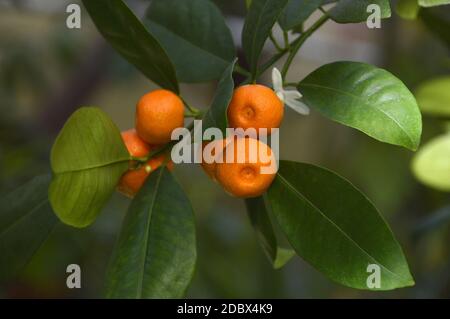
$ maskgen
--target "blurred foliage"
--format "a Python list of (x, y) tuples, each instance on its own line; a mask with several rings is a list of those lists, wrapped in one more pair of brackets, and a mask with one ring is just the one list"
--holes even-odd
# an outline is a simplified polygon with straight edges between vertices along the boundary
[[(415, 181), (410, 170), (411, 152), (392, 146), (379, 143), (353, 130), (333, 123), (315, 114), (305, 118), (288, 111), (281, 130), (281, 157), (286, 159), (313, 162), (335, 170), (366, 192), (391, 224), (405, 249), (416, 280), (416, 287), (385, 293), (363, 292), (341, 287), (330, 282), (310, 266), (296, 257), (281, 270), (274, 271), (257, 243), (242, 201), (226, 195), (206, 177), (199, 167), (184, 164), (176, 168), (176, 175), (192, 200), (198, 231), (198, 265), (189, 297), (259, 298), (270, 297), (280, 298), (325, 297), (345, 298), (358, 297), (450, 297), (450, 228), (447, 218), (432, 230), (418, 234), (413, 231), (449, 203), (449, 194), (424, 187)], [(65, 79), (75, 72), (98, 38), (88, 19), (83, 19), (83, 30), (67, 30), (64, 26), (64, 11), (41, 10), (26, 5), (27, 1), (0, 2), (0, 193), (6, 193), (36, 175), (48, 172), (49, 147), (55, 137), (44, 130), (46, 123), (40, 122), (49, 100), (64, 89)], [(97, 297), (102, 294), (105, 270), (129, 201), (116, 194), (94, 225), (84, 230), (73, 229), (62, 225), (58, 226), (21, 275), (0, 288), (0, 297)], [(449, 39), (449, 29), (433, 26), (449, 13), (449, 6), (432, 10), (441, 17), (430, 18), (431, 10), (421, 10), (418, 20), (402, 20), (397, 17), (383, 23), (383, 37), (379, 43), (385, 67), (401, 79), (412, 89), (425, 80), (449, 73), (449, 47), (441, 39)], [(132, 110), (138, 96), (154, 87), (115, 54), (110, 52), (107, 68), (98, 71), (104, 74), (91, 96), (81, 96), (84, 104), (104, 107), (124, 130), (133, 124)], [(181, 89), (194, 92), (188, 97), (200, 107), (208, 105), (213, 85), (192, 85)], [(82, 270), (82, 289), (68, 290), (65, 285), (67, 264), (79, 263)], [(226, 1), (214, 0), (225, 13), (237, 17), (245, 13), (245, 3), (239, 0)], [(422, 144), (441, 132), (437, 119), (425, 117)], [(132, 2), (138, 6), (145, 6), (146, 0)], [(115, 89), (122, 94), (110, 96)]]

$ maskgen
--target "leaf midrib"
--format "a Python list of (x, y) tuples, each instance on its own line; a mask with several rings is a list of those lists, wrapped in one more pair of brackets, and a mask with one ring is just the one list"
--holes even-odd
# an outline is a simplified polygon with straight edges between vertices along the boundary
[[(255, 53), (255, 45), (258, 33), (257, 32), (253, 32), (253, 35), (251, 43), (251, 54), (252, 62), (251, 60), (252, 68), (253, 70), (253, 66), (254, 64), (257, 68), (257, 61), (256, 57), (253, 56), (257, 53)], [(258, 30), (261, 22), (262, 16), (262, 14), (259, 14), (257, 18), (257, 20), (255, 24), (255, 29)], [(266, 0), (264, 4), (260, 13), (264, 12), (268, 3), (271, 0)]]
[(127, 158), (101, 163), (75, 169), (70, 169), (58, 171), (59, 170), (54, 170), (55, 175), (56, 174), (61, 174), (78, 172), (88, 170), (110, 166), (117, 164), (119, 164), (130, 161), (131, 160), (129, 156)]
[(380, 266), (395, 277), (400, 279), (402, 282), (406, 283), (410, 281), (410, 280), (402, 276), (397, 274), (389, 269), (381, 263), (379, 262), (372, 256), (363, 248), (349, 235), (342, 229), (332, 220), (327, 216), (316, 206), (307, 198), (297, 190), (294, 186), (290, 184), (288, 180), (282, 176), (279, 171), (277, 174), (281, 182), (287, 186), (289, 190), (290, 190), (296, 195), (304, 200), (319, 213), (325, 220), (331, 224), (346, 238), (370, 259)]
[(364, 105), (366, 105), (371, 108), (379, 112), (386, 117), (395, 123), (401, 130), (406, 136), (409, 140), (412, 146), (416, 145), (415, 144), (412, 138), (408, 132), (405, 129), (396, 119), (392, 117), (387, 113), (380, 109), (366, 102), (365, 100), (358, 96), (349, 92), (344, 91), (336, 88), (310, 83), (301, 83), (300, 86), (306, 86), (320, 88), (327, 90), (333, 91), (341, 94), (349, 96), (359, 101), (362, 101)]
[(141, 269), (142, 270), (139, 276), (138, 285), (136, 295), (138, 299), (142, 299), (143, 289), (143, 283), (145, 271), (145, 266), (148, 254), (148, 239), (152, 220), (153, 210), (156, 201), (156, 197), (158, 193), (160, 182), (165, 169), (164, 167), (160, 169), (160, 172), (157, 178), (155, 186), (155, 190), (153, 194), (149, 209), (148, 218), (146, 225), (144, 241), (143, 248), (145, 250), (142, 262)]

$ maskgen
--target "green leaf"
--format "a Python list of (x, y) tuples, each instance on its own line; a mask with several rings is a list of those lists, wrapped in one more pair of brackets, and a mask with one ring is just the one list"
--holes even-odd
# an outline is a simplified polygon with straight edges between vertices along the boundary
[(430, 7), (442, 5), (450, 4), (450, 0), (418, 0), (419, 5), (423, 7)]
[(150, 31), (161, 43), (175, 65), (178, 77), (181, 82), (201, 82), (218, 79), (236, 56), (233, 40), (230, 32), (218, 8), (210, 0), (154, 0), (151, 5), (146, 15), (146, 22), (149, 26)]
[(107, 278), (107, 297), (112, 298), (179, 298), (183, 297), (193, 275), (196, 261), (195, 229), (193, 212), (188, 199), (179, 185), (166, 168), (160, 168), (151, 174), (131, 204), (123, 224), (120, 236), (113, 255)]
[[(285, 234), (291, 245), (299, 255), (332, 280), (346, 286), (361, 289), (387, 290), (414, 285), (405, 257), (401, 248), (388, 226), (371, 202), (358, 190), (346, 180), (332, 172), (309, 164), (281, 161), (279, 171), (275, 180), (268, 192), (268, 196), (274, 215)], [(367, 270), (370, 264), (378, 265), (380, 272), (380, 288), (369, 288), (367, 284), (371, 282), (369, 277), (372, 273)]]
[(258, 61), (265, 43), (274, 25), (278, 19), (288, 0), (253, 0), (247, 14), (242, 34), (242, 45), (248, 63), (249, 63), (253, 77), (256, 76), (257, 72)]
[(122, 0), (83, 0), (83, 4), (100, 32), (116, 51), (120, 53), (124, 58), (138, 69), (147, 77), (154, 82), (164, 88), (178, 93), (179, 89), (175, 70), (171, 62), (166, 53), (159, 43), (146, 29), (136, 16)]
[(220, 81), (211, 106), (205, 114), (203, 118), (203, 130), (214, 127), (219, 128), (222, 132), (224, 137), (226, 135), (226, 129), (228, 125), (227, 116), (227, 110), (233, 95), (234, 87), (234, 83), (232, 75), (236, 61), (235, 59), (228, 67), (223, 74)]
[(391, 11), (390, 7), (389, 0), (340, 0), (329, 12), (331, 19), (338, 23), (355, 23), (364, 22), (373, 14), (373, 10), (368, 12), (368, 6), (373, 4), (379, 6), (381, 11), (380, 14), (382, 19), (389, 18), (391, 17)]
[(282, 29), (286, 31), (290, 30), (301, 24), (307, 20), (312, 13), (322, 5), (323, 0), (289, 0), (285, 8), (279, 17), (278, 21)]
[(121, 176), (128, 168), (128, 163), (130, 156), (123, 142), (119, 131), (115, 125), (104, 112), (97, 108), (89, 107), (83, 107), (78, 110), (69, 118), (56, 140), (51, 152), (51, 164), (54, 175), (49, 191), (50, 202), (55, 212), (62, 222), (75, 227), (84, 227), (89, 225), (94, 221), (113, 192)]
[(0, 199), (0, 282), (4, 282), (14, 276), (23, 269), (43, 243), (47, 238), (58, 221), (50, 206), (48, 200), (47, 192), (51, 177), (48, 175), (37, 177)]
[(420, 8), (419, 7), (417, 0), (399, 0), (397, 3), (396, 10), (397, 14), (401, 17), (405, 19), (413, 20), (416, 19)]
[(354, 62), (335, 62), (321, 67), (313, 72), (297, 85), (299, 90), (304, 96), (304, 101), (310, 106), (315, 108), (325, 116), (342, 124), (355, 128), (380, 141), (402, 146), (414, 150), (419, 146), (422, 128), (421, 115), (414, 96), (400, 80), (387, 71), (367, 64)]
[(421, 84), (416, 91), (415, 95), (420, 108), (423, 113), (440, 116), (450, 117), (450, 76), (446, 76), (433, 79)]
[(284, 266), (296, 253), (291, 249), (286, 249), (278, 246), (276, 236), (274, 232), (265, 201), (264, 197), (260, 196), (260, 197), (245, 199), (248, 214), (251, 222), (257, 234), (258, 240), (265, 253), (273, 265), (276, 270)]
[(433, 139), (420, 149), (418, 153), (414, 157), (412, 165), (413, 171), (417, 179), (430, 187), (443, 191), (450, 191), (450, 133), (446, 134)]

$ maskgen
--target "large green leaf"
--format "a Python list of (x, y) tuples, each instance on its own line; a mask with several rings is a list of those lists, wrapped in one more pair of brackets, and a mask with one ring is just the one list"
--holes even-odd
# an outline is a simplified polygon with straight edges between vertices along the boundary
[(161, 168), (152, 173), (131, 204), (124, 221), (121, 233), (112, 258), (107, 278), (107, 297), (112, 298), (179, 298), (183, 297), (193, 275), (196, 261), (195, 229), (193, 212), (188, 199), (179, 185), (165, 167)]
[(57, 222), (57, 219), (49, 205), (47, 192), (51, 179), (49, 175), (37, 177), (0, 199), (0, 283), (16, 275), (28, 262), (46, 239)]
[(304, 96), (304, 101), (310, 106), (315, 108), (324, 115), (337, 122), (355, 128), (380, 141), (402, 146), (414, 150), (419, 146), (422, 128), (421, 115), (414, 96), (402, 82), (389, 72), (364, 63), (350, 62), (335, 62), (321, 67), (306, 77), (298, 86), (299, 90)]
[(146, 15), (146, 21), (152, 34), (156, 36), (165, 49), (175, 65), (179, 80), (183, 82), (202, 82), (219, 78), (236, 55), (232, 36), (218, 8), (210, 0), (153, 0), (151, 5)]
[[(332, 280), (347, 286), (360, 289), (369, 289), (388, 290), (413, 285), (414, 281), (411, 276), (402, 250), (388, 226), (371, 202), (358, 190), (346, 180), (332, 172), (309, 164), (281, 161), (279, 171), (275, 180), (268, 192), (269, 199), (275, 217), (290, 243), (299, 255)], [(366, 285), (370, 274), (367, 269), (370, 264), (378, 265), (380, 272), (380, 288), (370, 288)]]
[(365, 22), (372, 13), (373, 12), (368, 12), (368, 6), (374, 4), (379, 6), (381, 11), (381, 19), (390, 18), (391, 12), (389, 0), (340, 0), (329, 12), (331, 19), (339, 23), (354, 23)]
[(227, 109), (230, 102), (232, 98), (234, 87), (233, 75), (233, 71), (236, 60), (230, 64), (223, 74), (218, 86), (217, 90), (214, 96), (211, 106), (205, 114), (203, 118), (203, 129), (205, 130), (212, 127), (219, 128), (225, 137), (228, 124), (227, 117)]
[(418, 0), (419, 5), (423, 7), (430, 7), (442, 5), (450, 4), (450, 0)]
[(417, 0), (399, 0), (397, 3), (396, 7), (396, 11), (398, 15), (405, 19), (412, 19), (410, 20), (416, 19), (420, 8), (418, 4)]
[(255, 76), (257, 72), (258, 61), (265, 43), (273, 27), (285, 6), (288, 0), (253, 0), (247, 14), (242, 34), (242, 45), (247, 61), (250, 66), (252, 75)]
[(286, 31), (290, 30), (294, 28), (307, 20), (310, 15), (317, 9), (322, 5), (323, 0), (289, 0), (285, 8), (281, 14), (278, 21), (281, 27)]
[(121, 176), (127, 169), (130, 156), (123, 142), (119, 131), (115, 125), (104, 112), (97, 108), (89, 107), (83, 107), (78, 110), (69, 118), (56, 140), (51, 152), (51, 164), (54, 175), (49, 191), (50, 202), (55, 212), (62, 222), (75, 227), (84, 227), (89, 225), (94, 221), (106, 202), (114, 191)]
[(450, 76), (446, 76), (433, 79), (421, 84), (416, 91), (415, 95), (420, 108), (423, 113), (440, 116), (450, 116)]
[(253, 227), (256, 231), (258, 240), (265, 253), (273, 265), (276, 270), (284, 266), (296, 253), (291, 249), (286, 249), (278, 246), (276, 236), (267, 209), (264, 197), (260, 196), (260, 197), (245, 199), (248, 214)]
[(98, 29), (105, 39), (110, 43), (113, 48), (151, 80), (162, 87), (178, 93), (179, 89), (175, 70), (171, 62), (166, 53), (157, 40), (147, 31), (145, 27), (125, 3), (121, 0), (83, 0), (84, 5)]
[(435, 138), (422, 147), (415, 156), (412, 165), (415, 176), (423, 183), (431, 187), (444, 191), (450, 191), (450, 133), (446, 134)]

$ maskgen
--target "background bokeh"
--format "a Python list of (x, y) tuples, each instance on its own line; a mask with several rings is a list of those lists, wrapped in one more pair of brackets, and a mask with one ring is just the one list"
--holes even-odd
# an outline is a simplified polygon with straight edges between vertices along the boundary
[[(242, 201), (226, 194), (206, 176), (197, 164), (176, 166), (175, 173), (190, 197), (196, 215), (199, 264), (188, 297), (260, 298), (349, 298), (450, 297), (450, 234), (449, 229), (450, 195), (423, 186), (414, 179), (410, 169), (412, 152), (398, 147), (380, 143), (352, 129), (327, 120), (315, 112), (306, 117), (288, 110), (281, 129), (281, 158), (318, 164), (334, 170), (351, 181), (368, 195), (388, 221), (405, 250), (416, 283), (415, 287), (382, 293), (366, 292), (335, 285), (297, 256), (281, 270), (273, 270), (257, 243)], [(68, 30), (65, 25), (66, 5), (78, 1), (44, 0), (0, 0), (0, 196), (7, 193), (36, 175), (49, 172), (49, 151), (56, 135), (70, 114), (80, 106), (89, 105), (99, 106), (108, 113), (122, 130), (133, 127), (135, 104), (141, 95), (155, 87), (109, 47), (99, 35), (86, 12), (82, 12), (82, 29)], [(322, 64), (339, 60), (363, 61), (385, 68), (403, 80), (412, 91), (424, 80), (450, 72), (449, 48), (441, 38), (450, 37), (450, 30), (440, 30), (440, 37), (427, 28), (421, 20), (407, 21), (395, 16), (388, 20), (383, 20), (381, 29), (370, 30), (363, 24), (341, 25), (329, 22), (313, 36), (298, 55), (288, 76), (290, 82), (296, 82)], [(74, 298), (81, 297), (93, 298), (102, 296), (104, 273), (129, 200), (116, 193), (94, 225), (81, 230), (59, 225), (23, 272), (16, 278), (0, 285), (0, 297)], [(224, 13), (238, 47), (245, 11), (244, 0), (214, 0)], [(182, 85), (182, 94), (192, 105), (207, 109), (217, 83)], [(82, 271), (82, 288), (70, 290), (66, 287), (66, 266), (73, 263), (80, 264)], [(423, 143), (443, 130), (436, 119), (424, 117)], [(149, 0), (127, 1), (137, 13), (142, 13)], [(449, 7), (439, 7), (438, 13), (450, 16)], [(269, 56), (275, 49), (267, 43), (264, 55)], [(270, 83), (269, 72), (261, 80)], [(433, 221), (437, 213), (444, 217)]]

